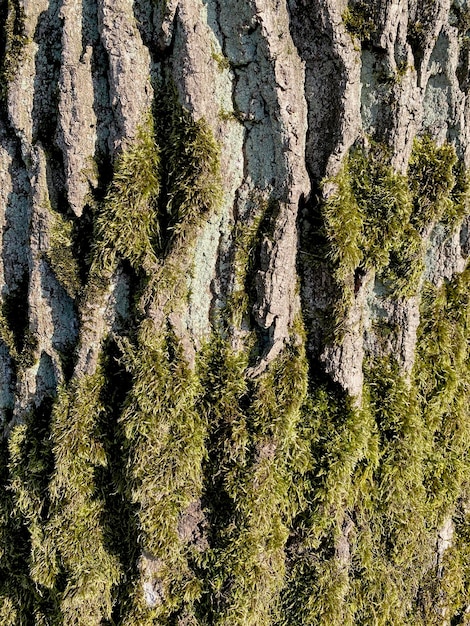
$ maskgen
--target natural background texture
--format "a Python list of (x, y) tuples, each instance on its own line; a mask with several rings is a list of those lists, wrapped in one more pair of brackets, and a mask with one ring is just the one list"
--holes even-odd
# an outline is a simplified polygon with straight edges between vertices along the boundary
[(0, 427), (0, 626), (204, 626), (453, 626), (470, 623), (470, 232), (470, 6), (463, 0), (190, 0), (0, 0)]

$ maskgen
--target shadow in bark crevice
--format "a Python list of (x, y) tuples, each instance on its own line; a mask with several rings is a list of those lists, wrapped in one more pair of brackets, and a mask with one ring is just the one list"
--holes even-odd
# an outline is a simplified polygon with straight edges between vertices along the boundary
[(100, 435), (107, 459), (107, 466), (96, 468), (95, 473), (96, 490), (104, 503), (104, 510), (101, 523), (106, 550), (117, 557), (123, 569), (124, 575), (121, 583), (116, 590), (116, 600), (113, 613), (113, 623), (119, 624), (123, 620), (130, 605), (139, 576), (138, 561), (142, 548), (139, 541), (140, 531), (138, 524), (138, 506), (130, 501), (128, 494), (127, 477), (128, 460), (124, 451), (126, 439), (119, 420), (127, 396), (132, 387), (132, 377), (120, 363), (121, 353), (115, 341), (109, 338), (103, 348), (103, 371), (105, 383), (102, 390), (101, 399), (105, 407), (99, 426)]

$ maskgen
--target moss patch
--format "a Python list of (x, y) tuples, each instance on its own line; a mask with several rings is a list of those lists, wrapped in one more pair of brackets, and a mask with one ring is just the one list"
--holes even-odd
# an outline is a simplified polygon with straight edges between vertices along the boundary
[(160, 87), (159, 98), (156, 108), (157, 132), (157, 140), (161, 146), (162, 180), (162, 191), (159, 202), (166, 229), (166, 250), (176, 238), (182, 241), (187, 240), (201, 222), (203, 216), (220, 205), (222, 198), (220, 179), (219, 148), (208, 125), (203, 119), (195, 121), (188, 110), (180, 105), (174, 85), (170, 84), (165, 87)]
[(376, 30), (376, 25), (372, 16), (371, 15), (371, 6), (364, 2), (360, 1), (358, 2), (350, 2), (342, 17), (347, 31), (362, 42), (368, 42), (373, 34)]
[(82, 287), (80, 277), (78, 264), (73, 252), (73, 243), (72, 239), (73, 227), (73, 223), (60, 214), (49, 207), (49, 212), (51, 216), (51, 222), (49, 248), (46, 254), (47, 259), (57, 279), (64, 288), (69, 296), (74, 299), (79, 295)]
[(455, 186), (454, 166), (456, 165), (457, 159), (454, 148), (449, 143), (439, 147), (428, 137), (415, 140), (414, 147), (409, 163), (408, 172), (413, 200), (413, 210), (411, 218), (412, 223), (419, 233), (423, 233), (428, 228), (452, 210), (452, 202), (451, 193)]
[(205, 384), (207, 410), (214, 429), (208, 471), (215, 482), (206, 484), (208, 502), (211, 507), (212, 528), (214, 533), (206, 577), (213, 604), (203, 606), (215, 624), (264, 625), (275, 623), (279, 616), (279, 600), (285, 574), (285, 546), (290, 522), (299, 505), (299, 490), (292, 477), (305, 463), (303, 443), (298, 437), (297, 427), (300, 417), (300, 408), (306, 393), (306, 363), (302, 343), (294, 334), (291, 345), (253, 385), (243, 377), (247, 366), (246, 354), (235, 354), (227, 348), (216, 348), (209, 362)]
[[(87, 626), (100, 625), (104, 619), (111, 619), (114, 587), (120, 582), (121, 573), (119, 564), (107, 547), (106, 530), (101, 523), (104, 510), (104, 503), (95, 480), (95, 468), (108, 464), (98, 429), (100, 416), (105, 409), (102, 403), (101, 392), (104, 382), (103, 373), (99, 368), (95, 374), (72, 381), (69, 390), (62, 389), (53, 410), (52, 423), (52, 438), (55, 469), (50, 486), (51, 516), (47, 530), (47, 551), (57, 559), (66, 576), (66, 586), (61, 596), (60, 606), (65, 620), (73, 624)], [(42, 584), (54, 584), (49, 575)]]
[[(204, 220), (219, 208), (222, 197), (218, 147), (208, 127), (179, 105), (173, 88), (162, 90), (154, 121), (148, 120), (116, 163), (114, 177), (97, 208), (91, 269), (83, 307), (100, 305), (95, 294), (106, 289), (118, 266), (131, 276), (132, 318), (118, 329), (95, 371), (71, 380), (61, 388), (53, 406), (14, 423), (0, 448), (0, 480), (5, 492), (0, 505), (0, 621), (6, 624), (161, 625), (276, 626), (340, 625), (421, 626), (437, 623), (445, 610), (452, 624), (463, 621), (469, 586), (468, 486), (470, 482), (469, 349), (469, 271), (438, 288), (427, 285), (423, 296), (415, 369), (406, 379), (393, 357), (371, 360), (366, 364), (362, 408), (306, 359), (304, 330), (299, 319), (291, 330), (291, 341), (257, 380), (247, 376), (253, 339), (247, 331), (244, 346), (236, 352), (230, 344), (232, 327), (250, 326), (251, 279), (259, 254), (261, 237), (271, 238), (278, 202), (253, 199), (252, 218), (234, 232), (232, 298), (223, 323), (190, 363), (178, 323), (186, 306), (193, 248)], [(438, 147), (425, 137), (416, 142), (406, 177), (392, 170), (385, 147), (372, 144), (367, 151), (353, 150), (338, 175), (329, 182), (331, 191), (322, 208), (322, 229), (344, 316), (355, 294), (357, 276), (375, 272), (393, 298), (411, 294), (422, 279), (423, 235), (439, 220), (455, 228), (468, 212), (468, 177), (449, 146)], [(54, 214), (48, 262), (70, 295), (77, 296), (79, 285), (70, 247), (70, 223)], [(1, 333), (12, 354), (25, 350), (26, 332), (9, 332), (14, 316), (12, 306)], [(454, 525), (454, 545), (435, 561), (439, 530), (450, 517)], [(122, 530), (111, 529), (122, 513)], [(383, 326), (376, 333), (395, 332)]]
[[(136, 504), (138, 514), (141, 548), (156, 565), (147, 584), (158, 589), (158, 601), (150, 614), (154, 619), (168, 617), (185, 603), (188, 610), (200, 594), (199, 585), (189, 566), (195, 546), (188, 546), (180, 526), (185, 512), (201, 495), (202, 478), (201, 465), (205, 454), (206, 420), (204, 414), (197, 409), (197, 400), (200, 393), (199, 381), (186, 363), (180, 346), (171, 332), (160, 333), (149, 319), (142, 323), (135, 348), (128, 343), (122, 344), (126, 366), (134, 382), (126, 401), (126, 407), (121, 418), (128, 458), (129, 471), (127, 484), (130, 500)], [(141, 589), (137, 594), (136, 601), (144, 615), (147, 611)]]
[(135, 579), (130, 600), (121, 612), (123, 624), (165, 622), (183, 611), (188, 619), (201, 592), (200, 582), (195, 574), (200, 552), (184, 534), (185, 520), (201, 495), (202, 461), (205, 454), (206, 419), (196, 407), (200, 391), (198, 378), (188, 365), (168, 317), (181, 310), (186, 301), (193, 246), (204, 216), (218, 209), (222, 198), (219, 169), (218, 147), (209, 128), (203, 120), (195, 122), (186, 110), (178, 104), (173, 88), (161, 91), (154, 132), (153, 123), (142, 128), (135, 145), (121, 156), (112, 182), (99, 213), (92, 277), (106, 277), (118, 263), (130, 263), (138, 279), (136, 299), (140, 302), (134, 328), (117, 340), (121, 350), (121, 359), (132, 382), (125, 400), (120, 422), (124, 462), (127, 467), (125, 496), (136, 511), (140, 553), (140, 575)]
[(25, 46), (28, 40), (25, 34), (24, 19), (24, 10), (18, 0), (6, 0), (2, 12), (3, 22), (0, 40), (1, 51), (0, 49), (0, 101), (5, 101), (7, 96), (8, 83), (12, 81), (20, 65)]
[(468, 173), (457, 159), (454, 148), (448, 144), (438, 147), (428, 136), (415, 141), (406, 176), (397, 173), (387, 163), (388, 157), (386, 149), (378, 144), (372, 144), (367, 153), (359, 149), (352, 150), (337, 176), (322, 183), (329, 194), (322, 207), (323, 227), (328, 246), (327, 255), (331, 263), (338, 288), (338, 298), (334, 315), (339, 337), (347, 311), (353, 300), (357, 275), (372, 269), (394, 297), (407, 297), (415, 294), (424, 268), (425, 245), (422, 234), (430, 232), (437, 222), (442, 221), (451, 229), (457, 227), (469, 212), (469, 196)]
[(99, 211), (96, 221), (96, 247), (95, 254), (106, 267), (117, 253), (119, 258), (127, 260), (134, 268), (148, 269), (156, 264), (155, 248), (158, 242), (159, 233), (158, 197), (160, 190), (160, 157), (153, 130), (153, 122), (150, 120), (139, 129), (135, 143), (118, 157), (112, 182)]
[[(467, 502), (470, 466), (470, 433), (468, 416), (469, 354), (469, 269), (449, 283), (438, 288), (427, 286), (423, 300), (415, 366), (411, 378), (404, 379), (393, 356), (368, 362), (365, 372), (364, 403), (360, 411), (330, 385), (312, 383), (309, 399), (304, 409), (309, 425), (304, 434), (311, 447), (312, 468), (304, 475), (303, 484), (307, 490), (306, 501), (311, 503), (295, 520), (289, 551), (292, 564), (291, 577), (284, 592), (285, 624), (381, 624), (385, 625), (440, 624), (444, 613), (451, 623), (460, 623), (469, 600), (468, 587), (469, 568), (464, 560), (468, 550)], [(454, 533), (451, 547), (437, 558), (438, 538), (444, 523), (453, 519)]]

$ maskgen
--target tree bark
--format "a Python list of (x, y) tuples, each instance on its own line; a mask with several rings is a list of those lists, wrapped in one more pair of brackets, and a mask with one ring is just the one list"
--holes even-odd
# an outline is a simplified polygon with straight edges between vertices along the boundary
[(470, 127), (469, 102), (470, 9), (465, 0), (358, 0), (4, 0), (0, 4), (0, 287), (0, 416), (3, 434), (0, 455), (0, 623), (4, 625), (178, 625), (257, 626), (470, 624), (470, 269)]

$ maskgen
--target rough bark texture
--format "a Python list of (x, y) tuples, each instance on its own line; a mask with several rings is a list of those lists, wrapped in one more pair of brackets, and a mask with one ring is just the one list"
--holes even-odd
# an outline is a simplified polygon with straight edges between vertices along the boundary
[(470, 6), (463, 0), (106, 0), (3, 0), (0, 4), (0, 416), (3, 433), (0, 454), (0, 624), (5, 625), (218, 625), (231, 626), (440, 625), (470, 624), (470, 188)]

